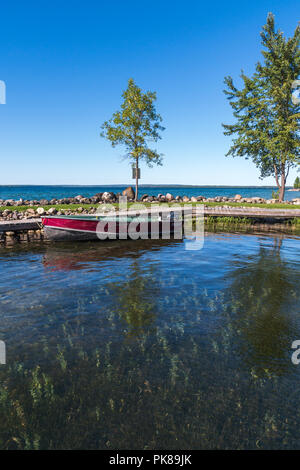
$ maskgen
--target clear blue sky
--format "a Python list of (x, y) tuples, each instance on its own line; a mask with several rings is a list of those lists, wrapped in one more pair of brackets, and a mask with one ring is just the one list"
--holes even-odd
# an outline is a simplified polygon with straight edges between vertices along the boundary
[[(100, 125), (119, 107), (122, 90), (126, 87), (128, 78), (132, 76), (140, 87), (157, 91), (157, 108), (163, 118), (166, 129), (157, 149), (165, 155), (163, 167), (149, 168), (142, 166), (142, 183), (213, 184), (244, 185), (273, 184), (273, 179), (259, 180), (257, 170), (250, 160), (224, 158), (230, 144), (230, 138), (223, 136), (221, 122), (232, 122), (231, 110), (223, 94), (223, 77), (229, 74), (238, 79), (241, 67), (247, 73), (253, 72), (256, 61), (260, 60), (260, 42), (259, 33), (269, 11), (275, 14), (277, 24), (287, 36), (292, 34), (299, 19), (299, 2), (287, 0), (223, 1), (131, 0), (97, 1), (34, 2), (30, 1), (1, 2), (0, 52), (0, 79), (7, 83), (7, 105), (0, 105), (0, 141), (1, 163), (0, 184), (114, 184), (131, 182), (130, 166), (122, 158), (122, 148), (113, 148), (99, 136)], [(296, 175), (294, 171), (287, 182), (291, 185)]]

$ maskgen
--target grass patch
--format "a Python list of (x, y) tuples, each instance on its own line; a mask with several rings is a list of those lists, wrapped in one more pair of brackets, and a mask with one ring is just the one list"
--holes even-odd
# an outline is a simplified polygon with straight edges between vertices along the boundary
[(241, 226), (249, 225), (253, 224), (253, 222), (250, 218), (232, 217), (227, 217), (223, 216), (217, 217), (209, 216), (205, 218), (205, 223), (208, 225), (218, 225), (220, 224), (224, 226), (232, 226), (239, 225), (237, 226), (243, 225)]

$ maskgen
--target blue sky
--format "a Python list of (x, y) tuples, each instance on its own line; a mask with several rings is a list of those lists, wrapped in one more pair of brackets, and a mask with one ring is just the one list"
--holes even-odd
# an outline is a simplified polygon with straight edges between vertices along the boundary
[[(252, 73), (256, 62), (260, 59), (260, 42), (259, 33), (269, 11), (275, 14), (277, 24), (287, 36), (292, 34), (299, 19), (299, 2), (290, 0), (209, 2), (168, 0), (93, 2), (88, 0), (84, 2), (7, 2), (1, 6), (0, 54), (1, 60), (0, 79), (5, 81), (7, 89), (7, 104), (0, 106), (0, 145), (1, 163), (0, 184), (104, 184), (131, 183), (131, 174), (128, 162), (123, 160), (121, 148), (112, 149), (109, 143), (99, 137), (100, 125), (120, 106), (122, 89), (126, 88), (128, 78), (132, 76), (141, 88), (157, 91), (157, 110), (162, 116), (166, 129), (157, 149), (165, 155), (163, 167), (148, 168), (142, 164), (142, 183), (163, 184), (216, 184), (239, 185), (274, 184), (273, 179), (259, 180), (259, 174), (252, 162), (224, 156), (230, 145), (230, 138), (223, 136), (221, 122), (232, 122), (231, 109), (223, 94), (223, 77), (230, 74), (237, 80), (242, 67), (246, 73)], [(287, 183), (292, 184), (297, 174), (294, 170)]]

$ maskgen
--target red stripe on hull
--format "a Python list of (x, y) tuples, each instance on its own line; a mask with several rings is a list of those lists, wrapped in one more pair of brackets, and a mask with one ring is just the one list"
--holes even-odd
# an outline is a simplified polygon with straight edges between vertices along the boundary
[(98, 221), (94, 220), (67, 219), (63, 218), (43, 218), (42, 221), (43, 225), (55, 228), (60, 228), (68, 230), (79, 230), (92, 232), (96, 232)]

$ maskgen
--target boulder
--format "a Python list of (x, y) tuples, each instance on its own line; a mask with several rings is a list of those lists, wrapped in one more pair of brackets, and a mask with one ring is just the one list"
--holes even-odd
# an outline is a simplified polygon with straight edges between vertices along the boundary
[(31, 215), (35, 215), (35, 210), (32, 208), (28, 208), (26, 211), (27, 213)]
[[(92, 196), (90, 199), (92, 203), (96, 203), (100, 202), (100, 197), (98, 196)], [(102, 198), (102, 195), (101, 196)]]
[(57, 209), (53, 207), (51, 208), (47, 211), (47, 214), (52, 215), (56, 214), (57, 213)]
[(12, 213), (12, 211), (7, 209), (2, 212), (4, 217), (5, 217)]
[(127, 187), (124, 191), (123, 189), (122, 195), (127, 197), (129, 199), (134, 199), (135, 197), (135, 192), (131, 186)]
[(235, 198), (233, 199), (237, 201), (242, 199), (242, 196), (239, 194), (237, 194), (233, 197)]
[(182, 200), (185, 204), (185, 202), (189, 202), (190, 200), (190, 198), (186, 196), (183, 196)]
[(36, 209), (36, 213), (39, 215), (44, 215), (45, 213), (45, 209), (41, 207), (39, 207)]
[(265, 199), (258, 197), (253, 197), (251, 198), (254, 203), (265, 203)]
[(111, 192), (104, 192), (102, 195), (102, 201), (106, 203), (113, 202), (115, 199), (115, 194)]
[(165, 196), (165, 198), (168, 202), (174, 200), (174, 196), (170, 193), (167, 193)]

